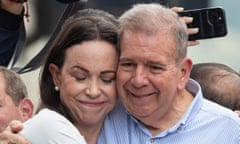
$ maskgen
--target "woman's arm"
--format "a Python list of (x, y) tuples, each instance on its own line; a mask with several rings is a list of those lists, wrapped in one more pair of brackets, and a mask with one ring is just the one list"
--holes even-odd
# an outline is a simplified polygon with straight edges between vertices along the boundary
[(22, 130), (23, 126), (22, 122), (18, 121), (11, 121), (7, 129), (1, 133), (0, 134), (0, 144), (30, 144), (30, 142), (28, 142), (23, 136), (16, 134)]

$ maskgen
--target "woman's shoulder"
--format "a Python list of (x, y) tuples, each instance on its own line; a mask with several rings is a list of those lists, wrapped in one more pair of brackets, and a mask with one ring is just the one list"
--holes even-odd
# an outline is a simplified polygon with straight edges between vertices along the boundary
[(49, 144), (58, 142), (61, 143), (72, 143), (74, 144), (75, 142), (79, 144), (79, 140), (81, 144), (85, 144), (84, 138), (82, 136), (78, 130), (70, 121), (60, 114), (54, 111), (47, 109), (43, 109), (37, 114), (35, 116), (24, 123), (24, 127), (20, 134), (27, 138), (32, 143), (36, 144), (45, 143), (49, 143)]

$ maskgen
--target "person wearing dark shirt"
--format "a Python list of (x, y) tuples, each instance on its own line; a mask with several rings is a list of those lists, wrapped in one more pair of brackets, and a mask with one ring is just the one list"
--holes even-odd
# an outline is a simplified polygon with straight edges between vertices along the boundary
[(4, 0), (0, 0), (0, 20), (1, 18), (0, 25), (0, 43), (1, 47), (0, 48), (0, 65), (4, 66), (8, 66), (9, 62), (10, 62), (12, 57), (13, 57), (16, 46), (16, 42), (17, 43), (20, 30), (20, 27), (23, 22), (24, 12), (24, 5), (23, 7), (24, 2), (22, 1)]

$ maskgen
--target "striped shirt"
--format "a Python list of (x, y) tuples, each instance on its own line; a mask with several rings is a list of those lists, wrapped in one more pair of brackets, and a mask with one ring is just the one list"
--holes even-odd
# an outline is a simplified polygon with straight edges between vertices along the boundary
[(200, 86), (197, 82), (193, 80), (189, 80), (186, 89), (195, 95), (194, 99), (192, 103), (186, 112), (182, 117), (173, 127), (162, 132), (154, 136), (152, 136), (148, 129), (144, 125), (134, 118), (125, 110), (123, 106), (120, 101), (113, 111), (107, 116), (103, 127), (98, 139), (98, 144), (240, 144), (240, 119), (235, 113), (230, 110), (223, 107), (215, 103), (209, 101), (203, 98)]

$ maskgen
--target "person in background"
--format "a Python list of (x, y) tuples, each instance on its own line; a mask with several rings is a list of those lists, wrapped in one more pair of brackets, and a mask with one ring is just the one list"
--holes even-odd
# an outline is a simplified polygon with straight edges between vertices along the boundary
[(0, 132), (1, 132), (6, 129), (10, 121), (14, 120), (18, 120), (23, 122), (27, 120), (32, 117), (33, 111), (33, 104), (29, 97), (28, 99), (27, 89), (24, 83), (19, 75), (13, 71), (6, 68), (7, 67), (0, 66)]
[(191, 73), (190, 77), (195, 80), (199, 82), (201, 86), (203, 92), (203, 96), (210, 100), (215, 102), (228, 108), (234, 111), (236, 110), (240, 110), (240, 77), (239, 73), (230, 67), (224, 64), (218, 63), (212, 63), (208, 62), (210, 63), (200, 63), (194, 64)]
[(23, 21), (24, 13), (24, 1), (18, 0), (20, 1), (8, 0), (0, 0), (0, 46), (0, 65), (4, 66), (8, 66), (8, 65), (10, 61), (13, 56), (18, 38), (20, 30), (20, 26)]

